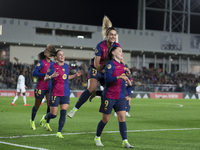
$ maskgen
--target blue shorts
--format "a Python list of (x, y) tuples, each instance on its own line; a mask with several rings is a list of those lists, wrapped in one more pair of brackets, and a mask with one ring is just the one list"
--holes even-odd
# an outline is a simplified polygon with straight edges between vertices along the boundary
[(98, 80), (103, 87), (105, 84), (104, 75), (105, 74), (101, 72), (97, 70), (97, 69), (90, 65), (90, 67), (88, 69), (88, 79), (93, 78), (97, 79), (97, 82)]
[(115, 112), (122, 111), (126, 111), (126, 100), (125, 98), (116, 100), (115, 99), (111, 99), (105, 98), (102, 97), (101, 101), (101, 105), (100, 112), (104, 113), (105, 114), (111, 114), (112, 110), (113, 107), (115, 111)]
[(70, 101), (69, 96), (51, 96), (50, 101), (50, 106), (58, 107), (59, 103), (60, 105), (63, 104), (69, 104)]
[(49, 94), (49, 89), (47, 90), (41, 90), (36, 88), (35, 91), (35, 98), (38, 99), (43, 99), (46, 94)]

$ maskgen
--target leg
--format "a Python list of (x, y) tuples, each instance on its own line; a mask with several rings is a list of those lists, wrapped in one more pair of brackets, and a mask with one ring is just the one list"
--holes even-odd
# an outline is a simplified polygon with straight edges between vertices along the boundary
[(119, 128), (120, 132), (123, 142), (122, 143), (122, 147), (129, 148), (133, 148), (133, 146), (128, 143), (127, 136), (127, 128), (125, 120), (125, 117), (126, 111), (118, 111), (117, 113), (119, 124)]
[(29, 104), (26, 104), (26, 98), (25, 93), (26, 92), (22, 93), (24, 102), (24, 106), (29, 106)]
[(63, 127), (64, 127), (64, 126), (66, 119), (66, 112), (68, 108), (69, 104), (62, 104), (60, 107), (60, 114), (59, 125), (58, 132), (61, 132)]
[(43, 126), (44, 126), (47, 120), (50, 119), (48, 120), (55, 118), (57, 116), (58, 108), (57, 106), (53, 107), (55, 106), (50, 106), (50, 112), (48, 114), (44, 115), (43, 116), (40, 122), (40, 125)]
[(97, 146), (104, 146), (101, 142), (101, 141), (100, 137), (103, 130), (105, 126), (109, 120), (110, 118), (110, 114), (104, 114), (103, 112), (102, 117), (102, 121), (101, 119), (97, 127), (95, 141)]
[[(10, 104), (14, 106), (16, 105), (14, 104), (16, 100), (17, 100), (20, 95), (21, 92), (17, 92), (17, 94), (14, 98), (12, 103)], [(21, 90), (20, 89), (20, 91), (21, 91)]]
[(95, 90), (97, 86), (97, 79), (93, 78), (92, 78), (88, 80), (88, 86), (87, 90), (86, 90), (82, 93), (75, 106), (68, 114), (68, 117), (72, 118), (76, 112), (88, 99), (93, 91), (95, 91)]
[(49, 93), (48, 93), (44, 96), (46, 96), (47, 106), (47, 113), (51, 112), (50, 111), (49, 102)]

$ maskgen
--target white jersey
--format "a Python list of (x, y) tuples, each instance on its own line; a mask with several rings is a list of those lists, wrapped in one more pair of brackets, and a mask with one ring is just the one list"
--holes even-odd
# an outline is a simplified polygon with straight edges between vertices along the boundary
[(199, 84), (196, 88), (196, 92), (200, 92), (200, 86)]
[(25, 77), (22, 75), (21, 74), (18, 78), (17, 87), (17, 89), (25, 89)]

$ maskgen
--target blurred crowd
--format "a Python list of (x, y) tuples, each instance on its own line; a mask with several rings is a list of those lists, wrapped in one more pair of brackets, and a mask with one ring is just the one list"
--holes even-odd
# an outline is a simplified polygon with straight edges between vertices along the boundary
[[(35, 67), (35, 65), (31, 64), (23, 64), (19, 63), (5, 62), (4, 65), (0, 65), (0, 89), (16, 89), (17, 85), (18, 78), (21, 70), (25, 70), (25, 84), (28, 88), (29, 89), (33, 89), (36, 83), (37, 79), (37, 78), (32, 76), (32, 73)], [(87, 74), (84, 69), (85, 74), (81, 76), (70, 80), (70, 86), (71, 90), (84, 90), (87, 86)], [(74, 74), (74, 69), (75, 68), (71, 67), (70, 73)], [(82, 69), (80, 66), (78, 69)]]
[[(133, 91), (138, 91), (159, 92), (186, 92), (195, 93), (197, 84), (200, 83), (200, 77), (194, 74), (182, 73), (178, 72), (174, 73), (167, 73), (167, 70), (163, 75), (162, 71), (154, 69), (155, 68), (148, 69), (144, 67), (140, 70), (134, 67), (130, 68), (131, 74), (132, 79), (133, 77), (133, 88), (132, 86)], [(17, 81), (20, 74), (20, 70), (24, 70), (25, 68), (25, 82), (28, 89), (33, 89), (36, 82), (36, 78), (32, 76), (32, 73), (34, 69), (35, 65), (8, 62), (3, 65), (0, 66), (0, 89), (16, 89)], [(73, 74), (78, 70), (82, 70), (85, 72), (82, 76), (75, 78), (69, 81), (71, 91), (72, 90), (85, 90), (87, 87), (87, 69), (82, 67), (82, 66), (77, 67), (79, 66), (72, 67), (71, 65), (70, 73)]]
[(153, 68), (149, 69), (148, 69), (144, 67), (140, 70), (134, 67), (130, 69), (132, 74), (133, 82), (133, 90), (136, 91), (141, 91), (160, 92), (186, 92), (195, 93), (197, 84), (200, 83), (200, 76), (193, 74), (189, 73), (182, 73), (178, 72), (174, 73), (168, 73), (166, 69), (164, 75), (160, 69), (157, 70)]

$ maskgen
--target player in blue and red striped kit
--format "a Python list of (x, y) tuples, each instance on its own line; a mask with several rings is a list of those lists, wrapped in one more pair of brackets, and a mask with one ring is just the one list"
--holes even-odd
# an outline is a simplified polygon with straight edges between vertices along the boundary
[[(72, 118), (74, 115), (78, 110), (88, 99), (95, 90), (96, 90), (98, 81), (100, 82), (103, 87), (105, 83), (104, 80), (104, 71), (102, 71), (105, 66), (103, 64), (108, 48), (113, 46), (122, 47), (117, 43), (115, 42), (117, 33), (115, 29), (116, 28), (113, 28), (111, 23), (109, 19), (105, 16), (103, 22), (103, 26), (109, 26), (105, 24), (110, 24), (111, 27), (103, 29), (106, 31), (102, 34), (106, 37), (106, 40), (102, 41), (98, 44), (97, 45), (95, 51), (95, 57), (92, 59), (91, 64), (88, 70), (88, 86), (87, 90), (84, 91), (79, 98), (74, 108), (68, 113), (68, 117)], [(97, 95), (100, 95), (101, 97), (101, 93)]]
[(102, 112), (102, 118), (99, 123), (97, 127), (95, 141), (97, 146), (104, 146), (101, 142), (100, 136), (105, 126), (108, 122), (110, 118), (112, 110), (113, 107), (115, 111), (117, 113), (119, 124), (119, 128), (122, 139), (122, 147), (129, 148), (133, 148), (133, 146), (128, 143), (127, 136), (127, 129), (125, 120), (126, 108), (125, 109), (126, 103), (125, 97), (126, 95), (126, 88), (125, 84), (126, 80), (129, 84), (131, 82), (130, 81), (126, 75), (126, 68), (123, 63), (120, 62), (123, 58), (122, 48), (116, 46), (115, 47), (111, 47), (108, 51), (107, 56), (105, 61), (109, 60), (105, 67), (105, 72), (104, 76), (105, 80), (105, 85), (102, 96), (101, 103), (100, 112)]
[(129, 77), (127, 78), (132, 82), (130, 83), (126, 82), (125, 86), (126, 84), (126, 98), (125, 96), (126, 100), (126, 116), (128, 117), (132, 116), (129, 114), (130, 110), (131, 96), (132, 85), (133, 81), (133, 79)]
[(60, 115), (58, 131), (56, 136), (60, 138), (64, 138), (63, 137), (61, 133), (63, 127), (65, 123), (66, 118), (66, 114), (69, 104), (70, 100), (69, 98), (70, 94), (69, 83), (68, 79), (69, 80), (76, 77), (77, 76), (79, 76), (83, 74), (83, 71), (79, 71), (75, 74), (73, 75), (69, 75), (69, 65), (64, 63), (65, 58), (64, 53), (63, 51), (59, 50), (58, 49), (55, 55), (55, 60), (56, 58), (57, 62), (50, 66), (45, 77), (44, 81), (47, 82), (50, 80), (52, 80), (52, 85), (50, 91), (50, 102), (49, 100), (50, 106), (50, 112), (43, 116), (43, 117), (40, 122), (41, 125), (43, 126), (51, 119), (55, 118), (57, 116), (58, 108), (59, 103), (60, 105)]
[[(40, 60), (35, 67), (34, 71), (33, 71), (32, 75), (38, 77), (37, 82), (35, 88), (35, 104), (32, 109), (30, 124), (30, 127), (34, 130), (36, 130), (35, 123), (35, 117), (37, 112), (43, 99), (45, 95), (48, 102), (49, 96), (49, 90), (51, 82), (44, 82), (44, 78), (49, 67), (51, 65), (55, 62), (51, 61), (51, 57), (55, 54), (56, 50), (54, 46), (52, 45), (47, 45), (47, 47), (44, 51), (44, 52), (39, 53), (38, 56), (39, 60)], [(51, 131), (49, 124), (46, 124), (45, 128), (50, 131)], [(48, 105), (47, 108), (47, 113), (50, 112), (50, 109)]]

